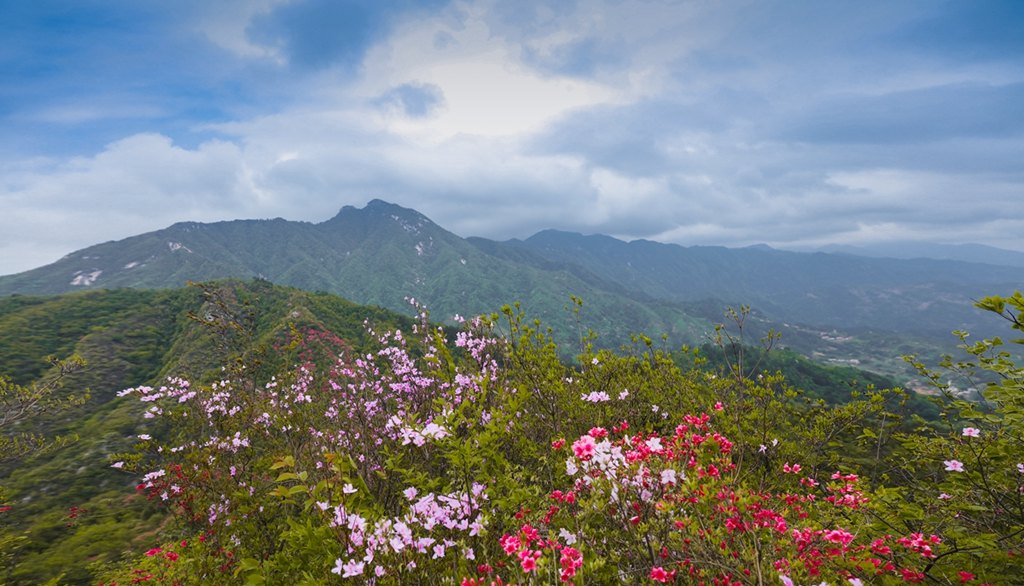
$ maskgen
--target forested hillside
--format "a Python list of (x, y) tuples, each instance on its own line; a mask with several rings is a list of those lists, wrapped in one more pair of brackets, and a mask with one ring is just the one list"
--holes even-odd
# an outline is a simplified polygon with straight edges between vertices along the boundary
[[(34, 585), (62, 573), (64, 583), (127, 582), (146, 576), (160, 583), (276, 582), (302, 575), (319, 584), (346, 573), (358, 582), (371, 563), (347, 556), (372, 553), (318, 514), (313, 499), (378, 523), (418, 495), (474, 494), (465, 522), (481, 524), (476, 532), (448, 534), (429, 538), (436, 563), (413, 552), (376, 550), (382, 583), (443, 582), (485, 579), (484, 565), (506, 577), (531, 570), (503, 563), (497, 537), (515, 531), (513, 518), (547, 509), (543, 495), (561, 485), (582, 500), (558, 505), (529, 526), (574, 534), (581, 557), (570, 565), (590, 582), (605, 583), (623, 571), (639, 581), (659, 568), (679, 574), (688, 567), (672, 536), (657, 528), (671, 510), (640, 499), (639, 526), (658, 535), (668, 555), (655, 563), (634, 557), (626, 533), (611, 550), (599, 543), (617, 521), (600, 518), (602, 488), (562, 484), (566, 466), (560, 447), (582, 434), (600, 443), (611, 428), (622, 451), (644, 438), (663, 437), (685, 417), (707, 411), (735, 447), (734, 455), (716, 464), (733, 490), (749, 490), (750, 482), (793, 491), (775, 468), (797, 462), (812, 481), (836, 469), (859, 474), (879, 488), (856, 487), (875, 515), (905, 515), (894, 494), (936, 515), (930, 483), (946, 483), (933, 453), (968, 461), (959, 451), (978, 448), (973, 465), (1007, 465), (1020, 434), (951, 394), (935, 405), (911, 394), (888, 390), (888, 380), (850, 368), (827, 368), (787, 351), (737, 344), (743, 311), (719, 327), (717, 340), (696, 351), (672, 351), (644, 338), (620, 352), (596, 349), (587, 333), (574, 345), (583, 349), (575, 363), (565, 363), (551, 338), (511, 308), (491, 319), (467, 321), (458, 331), (338, 299), (256, 281), (154, 291), (113, 290), (44, 297), (13, 296), (0, 301), (0, 363), (21, 369), (5, 386), (42, 384), (56, 376), (39, 356), (80, 354), (88, 366), (60, 380), (61, 396), (89, 396), (84, 404), (48, 413), (3, 430), (5, 436), (29, 429), (45, 437), (78, 435), (76, 440), (29, 457), (4, 460), (2, 530), (6, 582)], [(941, 577), (951, 567), (1005, 575), (1008, 566), (973, 560), (972, 549), (953, 540), (944, 546), (951, 562), (926, 570), (910, 557), (892, 558), (903, 570)], [(704, 491), (702, 476), (654, 451), (647, 465), (677, 479), (653, 492), (667, 499), (669, 486)], [(981, 530), (1002, 534), (1020, 520), (993, 518), (973, 510), (962, 540)], [(959, 497), (949, 506), (974, 507), (980, 498), (1008, 497), (975, 492), (973, 475), (942, 489)], [(935, 444), (952, 424), (985, 430), (983, 443)], [(869, 576), (861, 568), (828, 557), (829, 575)], [(460, 548), (479, 556), (479, 568), (443, 552)], [(931, 525), (928, 516), (906, 524), (907, 530), (955, 531)], [(863, 518), (811, 516), (815, 523), (867, 523)], [(558, 563), (543, 561), (548, 546), (536, 545), (538, 567), (554, 572)], [(818, 567), (806, 560), (786, 571), (797, 576)], [(736, 559), (752, 562), (736, 534)], [(1014, 399), (998, 393), (988, 398), (996, 408)]]
[[(333, 295), (310, 293), (252, 281), (246, 283), (224, 284), (208, 289), (194, 287), (171, 290), (99, 290), (52, 297), (11, 296), (0, 300), (0, 375), (19, 385), (41, 384), (55, 376), (46, 356), (65, 357), (76, 355), (85, 360), (85, 366), (63, 378), (61, 393), (89, 397), (81, 406), (3, 427), (4, 436), (28, 431), (46, 436), (73, 435), (78, 439), (61, 449), (10, 462), (0, 455), (0, 484), (7, 509), (0, 518), (6, 539), (24, 535), (24, 540), (5, 542), (6, 555), (13, 556), (0, 576), (8, 583), (35, 584), (63, 572), (70, 583), (89, 583), (89, 563), (115, 559), (127, 551), (137, 551), (161, 524), (163, 516), (132, 493), (137, 480), (110, 466), (109, 455), (129, 449), (139, 438), (142, 407), (116, 397), (121, 389), (146, 384), (158, 385), (169, 376), (185, 376), (197, 381), (213, 380), (231, 356), (247, 356), (251, 366), (274, 370), (298, 358), (287, 349), (289, 337), (308, 328), (331, 332), (355, 349), (367, 343), (364, 321), (390, 327), (408, 326), (410, 319), (378, 308), (355, 305)], [(204, 324), (229, 309), (248, 318), (251, 331), (243, 342)]]

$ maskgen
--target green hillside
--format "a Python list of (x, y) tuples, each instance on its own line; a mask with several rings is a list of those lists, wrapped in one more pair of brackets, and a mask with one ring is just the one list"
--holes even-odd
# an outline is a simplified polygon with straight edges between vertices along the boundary
[[(55, 416), (44, 416), (3, 431), (4, 435), (27, 430), (46, 435), (78, 435), (78, 440), (64, 448), (23, 461), (0, 462), (0, 485), (8, 491), (5, 499), (13, 505), (0, 519), (6, 535), (27, 535), (15, 553), (16, 566), (5, 579), (12, 584), (35, 584), (64, 570), (70, 583), (88, 583), (88, 562), (116, 559), (141, 547), (143, 538), (158, 527), (162, 518), (145, 500), (132, 496), (135, 479), (110, 467), (109, 455), (132, 448), (143, 411), (137, 403), (116, 399), (119, 390), (144, 384), (158, 386), (168, 376), (185, 376), (199, 381), (216, 377), (231, 355), (248, 355), (269, 370), (299, 359), (280, 346), (290, 332), (312, 327), (334, 333), (356, 349), (366, 343), (364, 321), (384, 327), (409, 326), (409, 319), (379, 308), (360, 306), (328, 294), (307, 292), (252, 281), (220, 284), (205, 291), (198, 287), (169, 290), (98, 290), (48, 297), (14, 296), (0, 299), (0, 374), (22, 385), (50, 377), (46, 356), (82, 356), (87, 366), (65, 378), (62, 393), (90, 395), (85, 405)], [(228, 344), (195, 319), (212, 316), (226, 308), (252, 317), (252, 331), (238, 334), (237, 345)], [(68, 517), (72, 507), (88, 511), (73, 519)]]
[[(123, 289), (88, 291), (48, 297), (12, 296), (0, 299), (0, 363), (6, 376), (23, 385), (51, 377), (45, 357), (80, 355), (88, 367), (65, 378), (62, 392), (73, 394), (91, 393), (87, 403), (73, 410), (32, 420), (3, 433), (31, 430), (46, 435), (78, 435), (78, 440), (65, 448), (20, 461), (5, 463), (0, 470), (0, 481), (13, 508), (2, 517), (5, 534), (26, 536), (17, 548), (7, 581), (14, 584), (35, 584), (63, 570), (68, 583), (89, 583), (89, 562), (111, 561), (148, 549), (164, 518), (156, 505), (133, 495), (136, 479), (110, 467), (110, 457), (139, 443), (143, 405), (116, 397), (119, 390), (144, 384), (158, 386), (169, 376), (183, 376), (196, 381), (212, 381), (221, 376), (219, 367), (239, 356), (262, 371), (261, 378), (286, 369), (303, 359), (286, 343), (290, 335), (308, 328), (337, 335), (343, 348), (362, 349), (370, 343), (364, 323), (410, 330), (412, 320), (379, 308), (357, 305), (328, 293), (313, 293), (253, 280), (166, 290)], [(889, 386), (884, 378), (850, 369), (829, 368), (785, 353), (762, 365), (766, 372), (784, 371), (814, 396), (841, 403), (868, 385)], [(243, 332), (210, 327), (229, 315), (248, 328)], [(710, 346), (703, 351), (713, 370), (725, 364)], [(583, 313), (579, 327), (598, 329), (590, 313)], [(680, 363), (688, 363), (690, 355), (679, 354)]]

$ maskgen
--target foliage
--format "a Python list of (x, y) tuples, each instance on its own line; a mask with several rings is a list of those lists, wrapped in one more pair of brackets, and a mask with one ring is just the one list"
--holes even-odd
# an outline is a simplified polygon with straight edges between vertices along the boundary
[(79, 396), (60, 396), (58, 392), (65, 377), (83, 367), (85, 363), (80, 356), (73, 356), (65, 360), (50, 358), (54, 373), (45, 381), (25, 386), (19, 385), (0, 374), (0, 462), (19, 460), (33, 453), (38, 453), (65, 444), (73, 438), (65, 437), (46, 438), (30, 431), (16, 431), (19, 425), (43, 415), (66, 410), (79, 405), (87, 399), (87, 395)]
[[(1024, 375), (995, 340), (966, 347), (977, 360), (948, 364), (959, 372), (987, 371), (1000, 376), (983, 391), (985, 402), (974, 403), (946, 394), (940, 424), (912, 415), (901, 392), (866, 389), (839, 406), (806, 400), (778, 374), (733, 368), (714, 371), (680, 368), (675, 357), (642, 338), (621, 352), (594, 349), (585, 335), (576, 367), (563, 363), (549, 332), (508, 306), (501, 315), (471, 319), (455, 334), (429, 324), (425, 311), (407, 330), (367, 328), (372, 347), (357, 352), (326, 328), (293, 328), (275, 347), (296, 359), (295, 367), (271, 373), (242, 356), (209, 383), (172, 378), (160, 387), (131, 387), (122, 394), (139, 399), (152, 429), (138, 436), (137, 450), (113, 458), (112, 466), (142, 475), (137, 490), (177, 519), (143, 557), (105, 568), (103, 583), (342, 583), (662, 583), (760, 584), (1010, 583), (1021, 572), (1022, 541), (1021, 387)], [(1018, 296), (986, 299), (981, 305), (1006, 316), (1017, 329), (1024, 301)], [(227, 311), (214, 319), (245, 335), (250, 326)]]
[[(132, 479), (102, 464), (111, 454), (129, 449), (140, 428), (142, 409), (134, 403), (115, 399), (117, 390), (161, 380), (168, 371), (210, 382), (228, 356), (218, 350), (218, 342), (207, 326), (188, 318), (188, 313), (201, 314), (208, 301), (201, 287), (164, 291), (90, 291), (54, 297), (11, 297), (0, 301), (0, 363), (13, 377), (12, 383), (25, 387), (45, 385), (58, 371), (24, 366), (32, 355), (44, 367), (48, 364), (38, 358), (47, 354), (80, 355), (89, 365), (67, 374), (56, 397), (83, 396), (84, 389), (93, 389), (85, 403), (71, 410), (38, 414), (8, 431), (30, 431), (41, 438), (79, 437), (68, 449), (43, 451), (0, 461), (0, 482), (7, 490), (0, 518), (0, 539), (5, 557), (0, 562), (0, 584), (40, 584), (64, 572), (63, 583), (82, 584), (95, 583), (87, 560), (97, 565), (149, 550), (152, 537), (166, 518), (158, 506), (130, 493)], [(217, 288), (237, 291), (236, 297), (257, 308), (251, 363), (262, 362), (269, 371), (291, 363), (296, 357), (273, 347), (292, 325), (300, 329), (313, 324), (341, 333), (358, 348), (365, 342), (364, 320), (404, 327), (411, 321), (384, 310), (357, 305), (326, 294), (308, 293), (257, 282), (220, 282)], [(69, 516), (72, 510), (84, 511), (72, 521)], [(6, 545), (9, 541), (20, 545), (16, 550)]]

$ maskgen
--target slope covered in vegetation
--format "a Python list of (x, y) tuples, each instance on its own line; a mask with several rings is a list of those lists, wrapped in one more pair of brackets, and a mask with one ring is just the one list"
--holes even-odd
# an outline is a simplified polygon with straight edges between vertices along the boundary
[[(0, 314), (11, 325), (22, 312), (59, 314), (65, 304), (96, 308), (93, 322), (78, 311), (77, 344), (46, 334), (31, 343), (41, 352), (83, 352), (94, 370), (69, 375), (65, 390), (95, 387), (86, 406), (45, 418), (47, 433), (79, 432), (77, 444), (7, 465), (2, 483), (9, 492), (2, 519), (7, 582), (35, 584), (63, 571), (68, 582), (239, 583), (678, 583), (889, 582), (1007, 583), (1020, 569), (1022, 510), (1021, 370), (984, 343), (970, 348), (985, 370), (1003, 377), (975, 404), (943, 392), (945, 377), (934, 377), (940, 394), (932, 414), (902, 392), (867, 386), (865, 374), (825, 369), (784, 353), (753, 361), (758, 351), (721, 343), (696, 354), (664, 351), (642, 338), (622, 351), (598, 350), (585, 335), (577, 361), (566, 364), (548, 332), (509, 308), (501, 315), (470, 321), (458, 332), (342, 301), (258, 282), (175, 291), (97, 293), (45, 299), (11, 298)], [(778, 367), (834, 393), (823, 402), (789, 383)], [(987, 307), (1015, 320), (1024, 298), (987, 299)], [(149, 323), (154, 328), (132, 353), (133, 340), (116, 341)], [(104, 295), (122, 296), (123, 312), (105, 310)], [(25, 329), (3, 339), (31, 337)]]

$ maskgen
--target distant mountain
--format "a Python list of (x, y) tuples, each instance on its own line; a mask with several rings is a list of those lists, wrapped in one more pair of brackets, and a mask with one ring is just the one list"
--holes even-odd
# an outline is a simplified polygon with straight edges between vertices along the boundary
[(955, 260), (969, 262), (1019, 267), (1024, 267), (1024, 253), (980, 244), (963, 244), (955, 245), (937, 244), (909, 241), (894, 241), (881, 243), (854, 246), (833, 244), (820, 247), (815, 250), (822, 252), (846, 254), (861, 256), (906, 259), (926, 258), (944, 260)]
[[(627, 243), (607, 236), (592, 236), (548, 230), (521, 241), (497, 242), (479, 238), (464, 239), (447, 231), (418, 212), (376, 199), (360, 209), (346, 205), (334, 218), (317, 224), (279, 219), (176, 224), (166, 229), (89, 247), (44, 267), (0, 278), (0, 295), (54, 293), (115, 287), (172, 288), (190, 281), (255, 277), (308, 290), (330, 292), (352, 300), (409, 313), (408, 297), (424, 303), (438, 320), (498, 310), (503, 304), (519, 301), (530, 318), (540, 318), (566, 339), (579, 331), (568, 297), (575, 295), (585, 300), (583, 325), (603, 334), (602, 343), (617, 345), (633, 333), (668, 334), (672, 343), (701, 341), (727, 305), (747, 304), (755, 307), (764, 324), (791, 330), (802, 352), (814, 354), (823, 334), (840, 340), (852, 332), (862, 337), (871, 329), (876, 341), (887, 331), (895, 348), (905, 336), (923, 336), (948, 341), (950, 330), (964, 329), (983, 335), (998, 329), (998, 320), (972, 307), (972, 299), (1022, 288), (1024, 276), (1018, 267), (928, 259), (903, 260), (838, 254), (789, 252), (758, 246), (739, 249), (681, 246), (640, 240)], [(845, 330), (838, 336), (828, 333), (831, 329)]]
[(844, 328), (872, 328), (941, 336), (956, 328), (984, 332), (998, 326), (990, 316), (972, 306), (972, 300), (989, 294), (1009, 292), (1024, 285), (1024, 273), (1019, 268), (930, 259), (905, 260), (861, 257), (843, 254), (786, 252), (761, 246), (738, 249), (704, 246), (686, 247), (643, 240), (624, 242), (611, 237), (546, 230), (523, 241), (511, 240), (502, 245), (538, 256), (550, 262), (572, 264), (603, 279), (659, 299), (688, 302), (711, 298), (755, 306), (768, 316), (787, 322)]
[(70, 291), (120, 287), (171, 288), (193, 281), (227, 278), (249, 279), (255, 277), (308, 290), (330, 292), (355, 301), (409, 313), (407, 298), (414, 298), (431, 310), (436, 320), (450, 320), (456, 313), (467, 315), (496, 311), (503, 305), (519, 301), (531, 318), (540, 318), (563, 333), (577, 331), (569, 306), (571, 294), (585, 299), (586, 324), (611, 341), (624, 341), (634, 332), (666, 333), (677, 339), (692, 339), (710, 328), (707, 321), (691, 318), (679, 304), (660, 301), (629, 291), (572, 266), (544, 261), (537, 256), (490, 251), (448, 232), (418, 212), (376, 199), (359, 209), (346, 205), (333, 219), (317, 224), (282, 220), (245, 220), (211, 223), (180, 223), (159, 231), (94, 246), (72, 253), (52, 264), (15, 275), (0, 277), (0, 295), (65, 293)]

